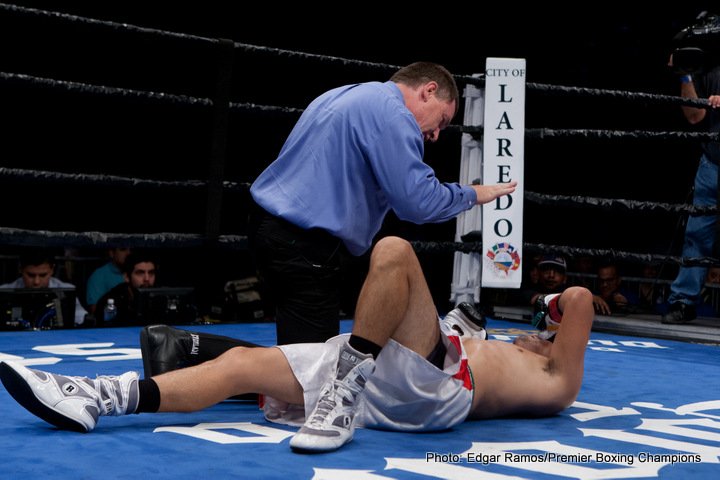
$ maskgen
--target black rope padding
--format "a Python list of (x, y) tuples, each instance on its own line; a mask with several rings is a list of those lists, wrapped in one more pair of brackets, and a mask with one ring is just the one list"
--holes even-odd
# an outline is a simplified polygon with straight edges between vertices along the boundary
[[(212, 245), (221, 246), (236, 250), (243, 250), (248, 248), (247, 237), (236, 235), (221, 235), (215, 240), (210, 241), (202, 234), (167, 233), (125, 234), (98, 232), (61, 232), (0, 227), (0, 240), (3, 244), (18, 246), (42, 246), (51, 247), (68, 246), (106, 248), (116, 246), (128, 246), (148, 248), (171, 247), (191, 248)], [(533, 252), (551, 252), (562, 253), (569, 256), (586, 255), (649, 263), (658, 261), (686, 266), (710, 266), (720, 264), (719, 258), (701, 257), (686, 258), (666, 255), (650, 254), (640, 254), (609, 249), (592, 249), (542, 244), (524, 243), (524, 249)], [(434, 242), (415, 241), (410, 242), (417, 253), (450, 253), (454, 252), (471, 253), (483, 253), (483, 245), (480, 241), (460, 242)]]
[[(720, 141), (720, 132), (698, 132), (676, 131), (646, 131), (638, 130), (628, 131), (608, 130), (574, 129), (526, 128), (525, 133), (526, 138), (531, 139), (572, 138), (607, 140), (605, 139), (659, 139), (705, 141)], [(444, 131), (467, 133), (477, 140), (483, 140), (484, 128), (481, 126), (471, 126), (451, 124)]]
[[(5, 72), (0, 72), (0, 80), (28, 83), (35, 86), (55, 88), (74, 93), (102, 95), (115, 95), (125, 98), (134, 98), (174, 104), (211, 107), (215, 104), (211, 99), (193, 96), (172, 94), (163, 92), (145, 91), (116, 87), (53, 79), (22, 74)], [(265, 112), (288, 114), (301, 114), (305, 109), (279, 106), (261, 105), (250, 103), (230, 102), (230, 110)]]
[[(147, 91), (61, 80), (9, 72), (0, 72), (0, 80), (28, 83), (34, 86), (55, 88), (74, 93), (102, 95), (115, 95), (125, 98), (136, 98), (166, 103), (210, 107), (214, 105), (213, 100), (208, 98), (174, 94), (163, 92)], [(555, 129), (541, 128), (539, 129), (526, 129), (526, 137), (536, 139), (568, 137), (604, 139), (629, 138), (637, 139), (660, 138), (683, 139), (699, 139), (709, 141), (718, 141), (720, 134), (708, 132), (684, 132), (630, 131), (575, 129)], [(230, 109), (236, 111), (268, 112), (299, 115), (305, 110), (300, 108), (265, 105), (244, 102), (230, 102)], [(482, 139), (483, 127), (452, 124), (447, 127), (445, 131), (468, 133), (477, 139)], [(668, 97), (685, 101), (694, 99), (685, 99), (681, 97)]]
[(60, 80), (8, 72), (0, 72), (0, 80), (29, 83), (35, 86), (49, 87), (62, 89), (70, 92), (88, 94), (111, 95), (115, 95), (126, 98), (136, 98), (181, 104), (208, 106), (212, 106), (212, 100), (205, 98), (200, 98), (184, 95), (179, 95), (162, 92), (145, 91), (100, 85), (87, 84), (79, 82)]
[(469, 133), (476, 139), (482, 139), (484, 128), (483, 126), (468, 125), (450, 124), (443, 130), (446, 132)]
[[(38, 181), (60, 184), (88, 184), (118, 187), (140, 187), (149, 188), (154, 187), (184, 189), (207, 189), (207, 182), (198, 180), (174, 181), (140, 179), (136, 178), (108, 175), (84, 174), (80, 173), (72, 174), (48, 171), (43, 171), (0, 167), (0, 176), (18, 181), (34, 182)], [(223, 188), (228, 191), (235, 192), (246, 192), (250, 187), (250, 183), (243, 183), (224, 181)]]
[[(610, 249), (592, 249), (542, 244), (524, 243), (524, 249), (533, 252), (547, 252), (562, 253), (570, 257), (584, 255), (598, 257), (603, 257), (642, 263), (662, 262), (685, 266), (711, 266), (720, 264), (720, 259), (709, 257), (683, 257), (655, 254), (641, 254)], [(473, 241), (469, 242), (438, 242), (412, 241), (412, 246), (417, 253), (450, 253), (454, 252), (471, 253), (484, 253), (482, 242)]]
[(696, 216), (703, 215), (716, 215), (719, 211), (718, 206), (701, 206), (686, 204), (673, 204), (652, 202), (624, 199), (617, 199), (590, 197), (574, 196), (554, 195), (542, 194), (525, 190), (524, 195), (524, 199), (533, 203), (544, 205), (583, 207), (587, 206), (599, 208), (608, 208), (613, 209), (620, 208), (628, 210), (673, 212), (671, 213), (686, 212)]
[(642, 131), (638, 130), (628, 131), (606, 130), (576, 129), (558, 129), (539, 128), (535, 129), (526, 129), (525, 134), (527, 138), (536, 139), (559, 138), (607, 139), (662, 139), (685, 140), (695, 140), (716, 141), (720, 141), (720, 133), (716, 132), (695, 132), (673, 131)]
[[(0, 80), (12, 82), (28, 83), (34, 86), (55, 88), (74, 93), (102, 95), (115, 95), (125, 98), (135, 98), (167, 103), (209, 107), (213, 106), (215, 102), (208, 98), (159, 92), (139, 90), (54, 79), (10, 72), (0, 72)], [(684, 140), (697, 139), (708, 141), (718, 141), (720, 134), (709, 132), (685, 132), (631, 131), (576, 129), (558, 129), (541, 128), (537, 129), (526, 129), (526, 137), (536, 139), (569, 137), (582, 138), (609, 139), (625, 138), (646, 139), (667, 138)], [(230, 109), (236, 111), (270, 112), (275, 113), (300, 115), (304, 108), (265, 105), (243, 102), (230, 102)], [(452, 124), (447, 127), (445, 131), (468, 133), (477, 139), (482, 139), (483, 127)], [(694, 100), (680, 97), (667, 97), (683, 101)], [(694, 105), (690, 106), (706, 106), (708, 105)]]
[(247, 249), (247, 237), (236, 235), (222, 235), (218, 238), (211, 241), (201, 234), (167, 233), (126, 234), (98, 232), (73, 232), (34, 230), (0, 227), (0, 240), (4, 245), (25, 246), (39, 246), (56, 247), (65, 246), (106, 248), (117, 246), (128, 246), (148, 248), (171, 247), (180, 247), (187, 248), (211, 245), (218, 245), (225, 246), (231, 249)]
[(230, 109), (236, 111), (243, 111), (264, 112), (299, 115), (304, 112), (304, 108), (287, 107), (283, 106), (262, 105), (253, 103), (246, 103), (230, 102)]
[[(82, 174), (72, 174), (48, 171), (42, 171), (0, 167), (0, 178), (8, 178), (15, 181), (35, 182), (41, 181), (59, 184), (91, 184), (105, 186), (132, 188), (139, 187), (148, 188), (203, 189), (207, 188), (207, 182), (199, 180), (175, 181), (153, 180), (108, 175)], [(547, 205), (572, 206), (586, 206), (600, 208), (623, 208), (627, 210), (658, 211), (674, 213), (685, 212), (695, 215), (708, 215), (718, 213), (719, 209), (715, 206), (699, 206), (688, 204), (671, 204), (622, 199), (615, 199), (591, 197), (542, 194), (530, 191), (524, 191), (525, 200), (538, 204)], [(228, 181), (223, 181), (223, 190), (241, 193), (247, 192), (252, 184), (245, 182), (241, 183)]]
[(711, 257), (682, 257), (659, 254), (642, 254), (630, 252), (619, 251), (612, 249), (590, 249), (574, 247), (541, 244), (525, 243), (523, 247), (532, 252), (558, 252), (570, 257), (587, 255), (589, 256), (610, 258), (618, 260), (623, 260), (640, 263), (652, 263), (656, 262), (665, 263), (670, 263), (682, 266), (702, 266), (706, 267), (720, 265), (720, 259)]
[(682, 97), (638, 92), (622, 91), (581, 87), (574, 87), (544, 84), (529, 82), (525, 84), (527, 90), (545, 93), (559, 94), (572, 96), (593, 97), (613, 98), (625, 100), (638, 101), (646, 103), (676, 105), (708, 109), (713, 108), (708, 103), (707, 99), (686, 98)]
[[(9, 72), (0, 72), (0, 80), (22, 82), (37, 86), (61, 89), (73, 93), (104, 95), (115, 95), (125, 98), (134, 98), (176, 104), (209, 107), (214, 107), (213, 99), (161, 92), (147, 91), (53, 79)], [(567, 138), (600, 139), (662, 139), (716, 141), (720, 141), (720, 133), (706, 132), (641, 131), (637, 130), (632, 131), (572, 129), (527, 128), (524, 133), (528, 139)], [(234, 111), (247, 111), (296, 115), (302, 114), (303, 108), (257, 104), (244, 102), (230, 102), (230, 109)], [(485, 127), (479, 126), (451, 124), (444, 130), (448, 132), (471, 134), (476, 140), (482, 140)]]
[[(160, 37), (187, 40), (205, 43), (216, 43), (217, 39), (210, 37), (181, 33), (117, 22), (97, 19), (52, 11), (0, 3), (0, 9), (16, 13), (55, 18), (71, 22), (96, 26), (103, 26), (120, 31), (154, 35)], [(255, 45), (237, 42), (233, 42), (234, 48), (250, 52), (269, 53), (290, 58), (300, 58), (317, 60), (340, 64), (344, 66), (353, 65), (355, 66), (396, 70), (400, 68), (394, 65), (336, 57)]]

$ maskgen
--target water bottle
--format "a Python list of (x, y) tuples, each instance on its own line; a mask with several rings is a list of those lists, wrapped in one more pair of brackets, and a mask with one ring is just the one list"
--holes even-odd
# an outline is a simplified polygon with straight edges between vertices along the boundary
[(113, 300), (115, 299), (109, 298), (106, 303), (103, 313), (103, 318), (104, 322), (111, 322), (115, 320), (117, 313), (117, 308)]

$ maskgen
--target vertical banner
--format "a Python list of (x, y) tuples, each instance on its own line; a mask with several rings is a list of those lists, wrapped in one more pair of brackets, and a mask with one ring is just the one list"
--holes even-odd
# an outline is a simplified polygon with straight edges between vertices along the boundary
[(515, 192), (482, 206), (483, 255), (482, 286), (498, 288), (520, 288), (522, 276), (523, 208), (524, 186), (525, 85), (526, 59), (488, 58), (486, 62), (485, 82), (485, 101), (483, 147), (483, 184), (506, 183), (517, 180), (518, 186)]

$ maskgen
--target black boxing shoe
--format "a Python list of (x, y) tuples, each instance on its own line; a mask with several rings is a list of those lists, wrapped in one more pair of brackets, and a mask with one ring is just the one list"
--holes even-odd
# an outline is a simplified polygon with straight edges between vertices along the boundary
[(149, 378), (163, 373), (197, 364), (197, 359), (193, 360), (193, 355), (197, 356), (199, 338), (197, 334), (165, 325), (151, 325), (143, 328), (140, 333), (140, 341), (145, 378)]
[(474, 307), (471, 303), (467, 302), (461, 302), (457, 307), (465, 316), (465, 317), (479, 328), (486, 328), (487, 321), (484, 315)]
[(680, 302), (676, 302), (671, 304), (667, 313), (662, 316), (661, 323), (666, 324), (685, 324), (697, 318), (696, 307), (692, 305)]

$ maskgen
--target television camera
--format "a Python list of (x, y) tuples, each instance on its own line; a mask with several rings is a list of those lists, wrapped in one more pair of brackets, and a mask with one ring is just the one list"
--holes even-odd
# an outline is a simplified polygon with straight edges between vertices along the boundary
[(694, 74), (700, 74), (720, 65), (720, 16), (703, 11), (697, 16), (694, 24), (683, 29), (673, 38), (673, 70), (680, 75)]

